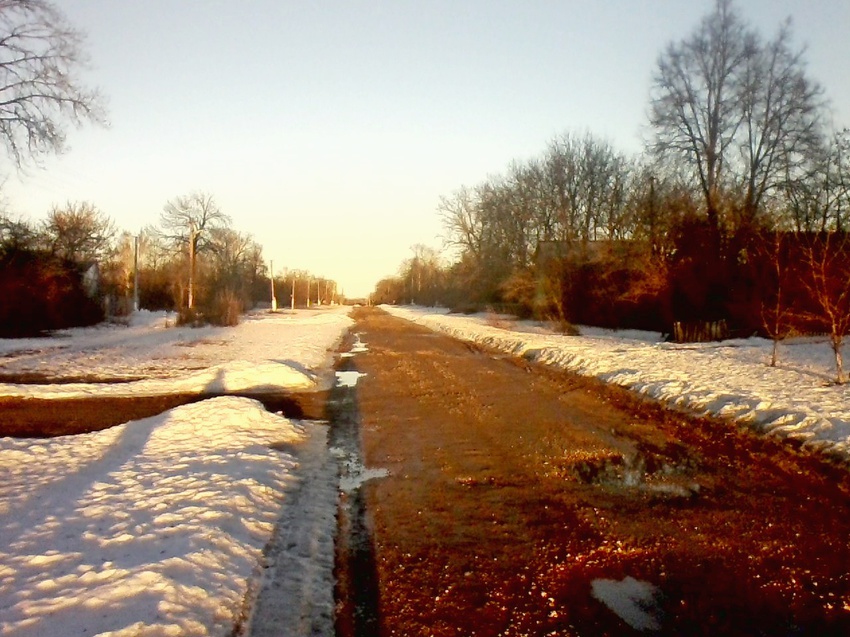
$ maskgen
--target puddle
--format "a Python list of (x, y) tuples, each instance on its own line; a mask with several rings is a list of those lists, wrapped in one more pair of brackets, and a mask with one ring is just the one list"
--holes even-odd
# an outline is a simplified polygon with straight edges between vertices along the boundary
[[(336, 385), (331, 389), (327, 406), (330, 424), (329, 451), (337, 462), (339, 483), (338, 529), (336, 547), (336, 592), (338, 621), (351, 626), (352, 635), (377, 635), (379, 611), (378, 580), (372, 526), (363, 491), (360, 487), (365, 482), (388, 475), (386, 470), (365, 468), (360, 439), (360, 418), (356, 384), (363, 374), (355, 370), (341, 369), (336, 371)], [(343, 368), (352, 366), (347, 355), (340, 364)]]
[(387, 469), (379, 468), (366, 468), (358, 459), (353, 457), (341, 449), (332, 448), (331, 453), (341, 461), (339, 488), (343, 493), (350, 494), (358, 489), (362, 485), (368, 481), (387, 477), (389, 473)]
[(661, 612), (658, 606), (659, 589), (651, 583), (627, 577), (621, 581), (606, 579), (595, 579), (592, 583), (592, 595), (603, 603), (613, 612), (635, 630), (640, 631), (658, 631), (661, 627), (660, 617)]
[(350, 352), (352, 354), (368, 352), (368, 348), (366, 344), (362, 342), (360, 337), (361, 333), (355, 334), (355, 339)]
[(336, 387), (343, 387), (352, 388), (356, 386), (359, 379), (367, 374), (356, 371), (335, 371), (336, 379)]
[(660, 496), (687, 498), (699, 495), (701, 486), (687, 477), (693, 474), (693, 462), (686, 458), (679, 458), (678, 462), (650, 456), (640, 453), (626, 456), (615, 453), (609, 453), (586, 459), (573, 465), (574, 474), (581, 483), (599, 485), (604, 487), (623, 488), (653, 493)]
[(359, 332), (358, 334), (355, 334), (355, 339), (351, 349), (347, 352), (340, 353), (340, 358), (346, 359), (353, 358), (356, 354), (363, 353), (369, 351), (367, 345), (361, 341)]

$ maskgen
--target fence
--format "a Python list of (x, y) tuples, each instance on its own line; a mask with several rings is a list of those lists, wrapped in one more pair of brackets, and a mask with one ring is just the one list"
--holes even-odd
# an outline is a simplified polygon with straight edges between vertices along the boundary
[(710, 322), (674, 322), (673, 327), (673, 340), (678, 343), (719, 341), (729, 338), (729, 331), (725, 320)]

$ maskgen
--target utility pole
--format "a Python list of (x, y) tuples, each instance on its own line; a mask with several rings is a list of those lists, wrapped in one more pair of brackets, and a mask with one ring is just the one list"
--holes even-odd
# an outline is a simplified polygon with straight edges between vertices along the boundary
[(311, 279), (308, 275), (307, 280), (307, 284), (306, 303), (306, 307), (309, 308), (311, 303), (310, 296), (310, 287)]
[(189, 254), (190, 268), (189, 275), (188, 298), (188, 308), (191, 309), (194, 307), (194, 290), (196, 253), (195, 244), (197, 233), (194, 219), (190, 219), (189, 226)]
[(292, 278), (291, 299), (291, 309), (294, 310), (296, 306), (295, 297), (296, 278), (293, 272)]
[(139, 235), (134, 235), (134, 282), (133, 305), (133, 312), (139, 312), (139, 270), (138, 266), (139, 248)]
[(277, 311), (277, 301), (275, 295), (274, 277), (273, 264), (273, 260), (270, 260), (270, 275), (271, 297), (271, 306), (272, 312)]

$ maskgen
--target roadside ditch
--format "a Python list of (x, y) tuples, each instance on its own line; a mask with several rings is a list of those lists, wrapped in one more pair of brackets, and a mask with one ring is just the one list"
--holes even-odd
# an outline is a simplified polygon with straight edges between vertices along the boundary
[(357, 381), (363, 375), (357, 369), (355, 354), (366, 351), (366, 345), (360, 340), (361, 334), (355, 333), (347, 338), (351, 346), (349, 351), (341, 354), (335, 369), (336, 382), (328, 397), (326, 417), (330, 425), (329, 450), (338, 463), (339, 479), (338, 532), (336, 546), (336, 634), (340, 637), (364, 637), (378, 634), (379, 620), (379, 591), (372, 523), (360, 485), (368, 480), (385, 476), (386, 472), (365, 468), (360, 431), (361, 419), (357, 394)]

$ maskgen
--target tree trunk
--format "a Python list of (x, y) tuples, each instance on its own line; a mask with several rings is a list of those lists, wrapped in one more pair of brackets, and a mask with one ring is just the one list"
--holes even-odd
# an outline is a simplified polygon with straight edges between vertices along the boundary
[(842, 353), (843, 337), (833, 333), (832, 340), (832, 346), (835, 358), (836, 378), (836, 384), (844, 384), (845, 378), (843, 367), (843, 357)]

